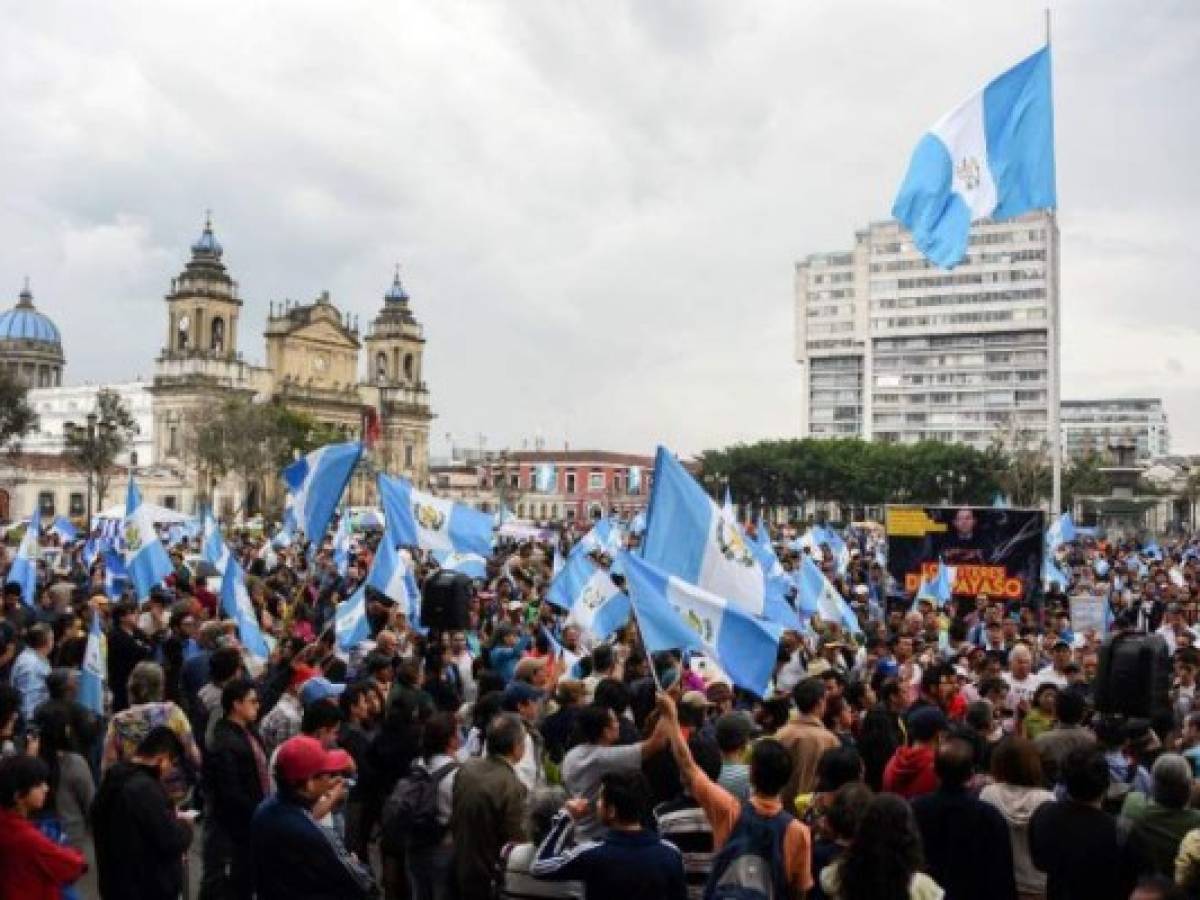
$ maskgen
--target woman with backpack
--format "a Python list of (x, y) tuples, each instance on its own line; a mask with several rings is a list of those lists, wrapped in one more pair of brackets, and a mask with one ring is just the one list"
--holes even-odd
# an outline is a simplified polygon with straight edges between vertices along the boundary
[(826, 896), (835, 900), (941, 900), (945, 893), (930, 877), (921, 871), (923, 857), (920, 838), (911, 809), (904, 800), (894, 794), (881, 794), (874, 797), (864, 811), (855, 834), (842, 856), (823, 870), (820, 884)]

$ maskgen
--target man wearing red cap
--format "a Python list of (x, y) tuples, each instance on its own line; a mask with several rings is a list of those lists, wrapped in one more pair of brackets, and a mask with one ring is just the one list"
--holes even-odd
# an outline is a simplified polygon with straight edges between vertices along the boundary
[(250, 827), (254, 864), (254, 882), (259, 900), (294, 900), (298, 898), (336, 897), (346, 900), (374, 897), (375, 883), (369, 868), (348, 852), (335, 832), (317, 825), (312, 809), (338, 788), (342, 781), (341, 773), (354, 769), (353, 759), (343, 750), (327, 750), (315, 739), (302, 735), (285, 741), (276, 754), (275, 773), (279, 793), (260, 804)]

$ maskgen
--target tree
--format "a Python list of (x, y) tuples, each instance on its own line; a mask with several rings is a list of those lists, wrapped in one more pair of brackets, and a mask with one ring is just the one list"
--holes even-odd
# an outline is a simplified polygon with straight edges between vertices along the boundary
[(1014, 421), (997, 428), (987, 452), (991, 469), (1000, 488), (1014, 506), (1033, 506), (1050, 495), (1052, 474), (1049, 457), (1049, 447), (1045, 440), (1037, 442), (1029, 431), (1018, 427)]
[(196, 413), (190, 421), (185, 440), (187, 452), (195, 461), (208, 499), (218, 479), (232, 473), (239, 477), (246, 489), (245, 511), (250, 514), (257, 512), (263, 496), (267, 477), (285, 467), (299, 454), (304, 454), (324, 444), (342, 440), (343, 436), (337, 429), (278, 403), (256, 403), (245, 397), (233, 397), (218, 406)]
[(0, 449), (11, 447), (15, 449), (19, 444), (20, 439), (37, 428), (39, 420), (38, 416), (28, 401), (28, 389), (25, 383), (4, 368), (0, 368)]
[(139, 431), (138, 423), (118, 392), (103, 388), (97, 392), (94, 433), (82, 423), (72, 423), (77, 427), (67, 429), (65, 436), (65, 454), (79, 470), (90, 476), (95, 486), (97, 507), (102, 508), (111, 482), (117, 456), (127, 450), (133, 438)]
[(1089, 453), (1075, 460), (1064, 469), (1062, 484), (1063, 499), (1068, 509), (1074, 508), (1077, 498), (1088, 496), (1107, 495), (1111, 489), (1109, 479), (1100, 469), (1100, 459), (1095, 453)]

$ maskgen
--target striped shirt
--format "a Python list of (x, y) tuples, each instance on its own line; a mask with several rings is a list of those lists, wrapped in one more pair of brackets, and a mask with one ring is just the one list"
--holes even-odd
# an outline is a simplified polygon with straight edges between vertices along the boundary
[(702, 900), (705, 888), (711, 869), (714, 852), (712, 829), (704, 811), (696, 801), (689, 797), (680, 797), (657, 805), (653, 812), (659, 835), (677, 847), (682, 855), (689, 900)]

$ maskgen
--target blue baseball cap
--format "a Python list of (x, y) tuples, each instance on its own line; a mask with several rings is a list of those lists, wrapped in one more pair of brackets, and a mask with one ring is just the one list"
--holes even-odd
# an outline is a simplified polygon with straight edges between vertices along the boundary
[(334, 683), (322, 676), (309, 678), (304, 684), (300, 693), (301, 704), (306, 707), (321, 701), (339, 698), (346, 688), (345, 684)]

